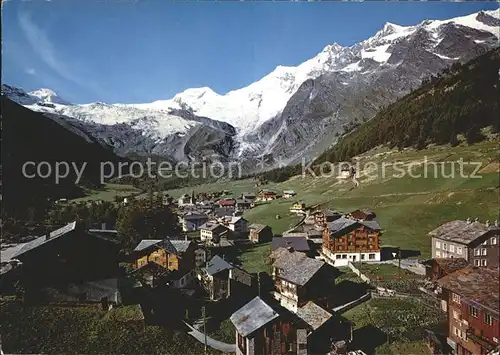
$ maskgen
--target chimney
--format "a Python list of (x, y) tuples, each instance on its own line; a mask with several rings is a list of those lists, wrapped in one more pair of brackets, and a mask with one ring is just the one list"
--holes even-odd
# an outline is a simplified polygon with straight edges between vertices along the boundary
[(466, 221), (467, 224), (470, 224), (471, 222), (470, 217), (468, 217)]
[(50, 239), (50, 232), (46, 232), (45, 239), (48, 240)]
[(497, 227), (499, 226), (498, 221), (499, 220), (495, 220), (494, 224), (496, 228)]
[(106, 222), (103, 222), (101, 225), (101, 229), (103, 230), (107, 230), (106, 227)]
[(488, 219), (485, 223), (486, 227), (489, 227), (490, 224)]
[(475, 218), (474, 222), (478, 222), (479, 219), (477, 218)]
[(185, 235), (185, 241), (188, 241), (188, 237), (189, 236)]

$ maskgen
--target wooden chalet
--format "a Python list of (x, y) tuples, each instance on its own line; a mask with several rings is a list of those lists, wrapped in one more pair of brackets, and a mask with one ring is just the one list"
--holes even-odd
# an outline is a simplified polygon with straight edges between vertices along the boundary
[(274, 297), (278, 300), (282, 306), (294, 312), (310, 301), (317, 301), (328, 302), (328, 297), (331, 290), (325, 285), (334, 285), (334, 281), (337, 275), (335, 268), (320, 260), (310, 258), (304, 253), (294, 251), (293, 248), (280, 248), (271, 252), (271, 260), (273, 260), (272, 271), (272, 276), (274, 281), (275, 287)]
[(327, 258), (336, 266), (345, 266), (350, 262), (376, 261), (380, 261), (380, 243), (381, 229), (377, 221), (373, 220), (358, 220), (342, 217), (331, 222), (327, 223), (323, 233), (322, 255)]
[(236, 355), (286, 355), (290, 354), (299, 355), (327, 353), (332, 350), (332, 345), (337, 340), (350, 340), (352, 326), (349, 322), (341, 320), (319, 306), (312, 302), (308, 302), (298, 313), (294, 313), (283, 307), (275, 300), (266, 296), (257, 296), (231, 315), (230, 319), (235, 327)]
[(249, 239), (254, 243), (256, 243), (267, 242), (271, 240), (273, 236), (273, 233), (271, 227), (267, 226), (267, 225), (254, 223), (249, 226), (248, 225), (249, 235)]

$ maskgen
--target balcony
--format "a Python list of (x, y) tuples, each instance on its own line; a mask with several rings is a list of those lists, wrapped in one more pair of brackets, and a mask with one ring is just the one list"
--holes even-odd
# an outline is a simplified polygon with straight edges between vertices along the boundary
[(496, 348), (498, 345), (491, 340), (482, 336), (475, 334), (474, 329), (470, 328), (466, 329), (467, 338), (478, 344), (484, 349), (487, 351), (490, 351)]

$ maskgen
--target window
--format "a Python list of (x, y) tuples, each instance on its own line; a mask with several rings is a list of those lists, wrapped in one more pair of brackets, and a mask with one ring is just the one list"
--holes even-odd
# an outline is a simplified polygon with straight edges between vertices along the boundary
[(474, 249), (474, 255), (477, 256), (482, 255), (479, 253), (481, 253), (480, 249)]
[(342, 257), (342, 259), (347, 259), (347, 255), (345, 254), (343, 254)]
[(435, 243), (436, 248), (438, 248), (438, 250), (441, 246), (441, 245), (440, 241), (436, 241), (436, 245)]
[(491, 245), (496, 245), (497, 243), (497, 238), (495, 237), (493, 237), (490, 239)]
[(441, 252), (440, 251), (436, 251), (436, 257), (440, 258), (441, 256)]
[(485, 248), (481, 249), (481, 255), (485, 256), (486, 254), (487, 256), (487, 250), (488, 249)]
[(486, 259), (482, 259), (481, 261), (481, 265), (483, 266), (487, 266), (487, 260)]
[(364, 260), (365, 258), (365, 254), (361, 254), (361, 260)]
[(338, 250), (342, 250), (344, 248), (342, 246), (338, 246)]
[(462, 247), (457, 247), (457, 254), (462, 255)]
[(460, 313), (455, 310), (453, 310), (453, 318), (456, 320), (460, 320)]
[(469, 305), (469, 312), (473, 317), (477, 318), (479, 314), (479, 312), (478, 308), (472, 307), (474, 306)]
[(466, 341), (467, 339), (466, 332), (462, 330), (455, 327), (453, 327), (453, 331), (455, 335), (461, 339), (465, 340)]
[(480, 266), (480, 260), (479, 259), (475, 259), (474, 261), (474, 265), (476, 266)]
[(371, 260), (375, 259), (375, 254), (369, 254), (369, 259)]
[(455, 246), (454, 245), (450, 245), (449, 247), (449, 251), (451, 252), (455, 252)]
[(443, 250), (447, 250), (447, 244), (443, 243), (443, 247), (442, 248)]
[(453, 293), (452, 294), (452, 301), (459, 304), (461, 303), (460, 295)]
[(341, 255), (340, 254), (336, 254), (336, 259), (340, 259), (341, 257)]
[(487, 245), (488, 240), (486, 240), (481, 244), (483, 245)]
[(483, 316), (484, 323), (485, 323), (490, 326), (494, 325), (493, 324), (493, 320), (491, 315), (487, 313), (484, 313), (484, 318)]

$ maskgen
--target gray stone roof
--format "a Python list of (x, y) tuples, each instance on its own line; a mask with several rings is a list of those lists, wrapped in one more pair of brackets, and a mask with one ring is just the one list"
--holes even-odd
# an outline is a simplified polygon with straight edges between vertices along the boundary
[(62, 236), (63, 236), (76, 229), (76, 221), (70, 223), (65, 226), (54, 231), (50, 233), (48, 240), (46, 236), (42, 236), (31, 241), (23, 244), (21, 248), (13, 255), (12, 254), (11, 258), (15, 258), (42, 245), (50, 242)]
[(198, 228), (201, 230), (208, 230), (214, 232), (212, 231), (222, 232), (228, 230), (228, 228), (221, 224), (214, 222), (207, 222)]
[(208, 220), (208, 216), (205, 214), (200, 212), (194, 211), (189, 211), (181, 216), (182, 219), (187, 220)]
[(482, 237), (488, 233), (500, 233), (500, 228), (493, 225), (491, 226), (486, 226), (485, 224), (477, 222), (470, 222), (458, 220), (448, 222), (429, 232), (429, 235), (441, 239), (455, 242), (467, 245)]
[(323, 261), (307, 257), (304, 253), (297, 252), (284, 249), (287, 252), (282, 252), (283, 248), (280, 248), (274, 251), (281, 251), (273, 255), (277, 257), (273, 265), (278, 269), (278, 276), (288, 281), (301, 286), (305, 285), (325, 264)]
[(498, 302), (500, 294), (499, 295), (500, 286), (499, 282), (498, 269), (479, 267), (475, 267), (469, 266), (469, 267), (458, 270), (444, 277), (437, 281), (440, 286), (449, 290), (469, 300), (488, 308), (492, 311), (496, 312), (496, 316), (498, 317), (500, 307)]
[(171, 243), (177, 251), (178, 253), (182, 253), (186, 252), (190, 245), (191, 245), (192, 241), (188, 240), (177, 240), (171, 239), (170, 241)]
[(381, 229), (379, 223), (375, 220), (357, 220), (349, 218), (343, 216), (335, 220), (327, 223), (328, 228), (330, 233), (337, 234), (348, 228), (354, 227), (357, 225), (362, 225), (366, 227), (375, 231), (380, 231)]
[(275, 311), (259, 297), (256, 297), (231, 315), (230, 319), (233, 324), (240, 335), (241, 335), (245, 338), (271, 321), (279, 317), (279, 314)]
[(250, 230), (254, 230), (258, 233), (260, 233), (264, 228), (268, 227), (267, 225), (263, 224), (254, 223), (248, 226), (249, 231)]
[(162, 248), (169, 252), (169, 253), (178, 254), (185, 252), (189, 247), (192, 241), (188, 240), (179, 240), (168, 238), (163, 239), (145, 239), (141, 240), (139, 244), (135, 247), (134, 251), (139, 252), (137, 251), (142, 251), (155, 245), (158, 248)]
[(280, 248), (280, 247), (285, 248), (292, 247), (294, 250), (299, 251), (309, 251), (310, 249), (307, 239), (303, 237), (273, 237), (272, 241), (271, 250), (274, 250)]
[(208, 275), (214, 275), (222, 271), (228, 270), (233, 268), (235, 267), (217, 255), (215, 255), (207, 264), (205, 269)]
[(327, 223), (328, 228), (331, 233), (334, 233), (340, 231), (353, 225), (357, 223), (358, 223), (358, 221), (344, 217), (340, 217), (340, 218), (333, 221)]
[(298, 308), (296, 315), (307, 323), (314, 330), (318, 329), (332, 317), (332, 314), (331, 314), (313, 302), (309, 302), (302, 307)]
[(159, 243), (163, 240), (159, 239), (142, 239), (139, 244), (135, 247), (134, 251), (141, 251), (143, 250)]

